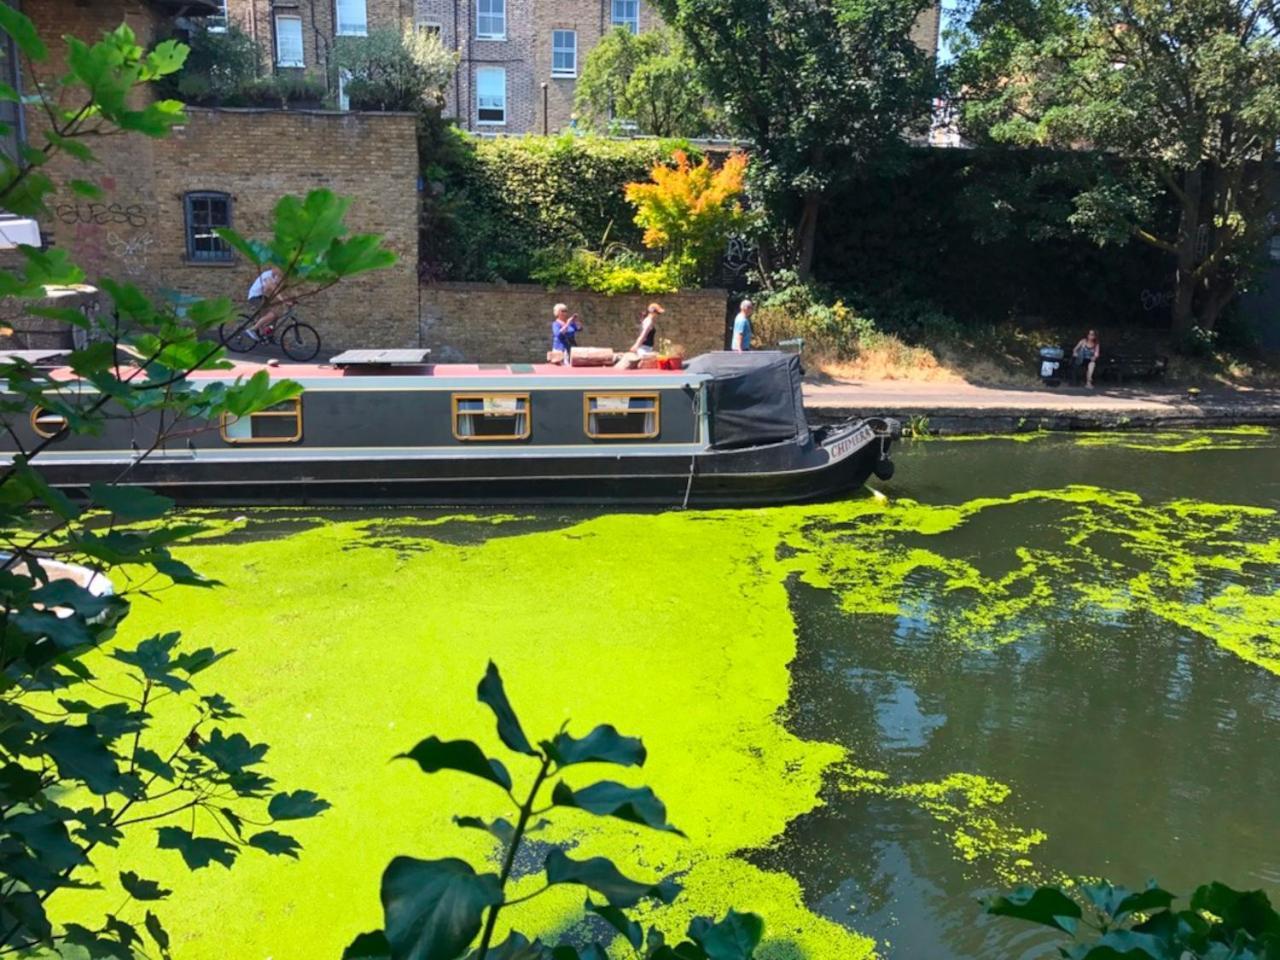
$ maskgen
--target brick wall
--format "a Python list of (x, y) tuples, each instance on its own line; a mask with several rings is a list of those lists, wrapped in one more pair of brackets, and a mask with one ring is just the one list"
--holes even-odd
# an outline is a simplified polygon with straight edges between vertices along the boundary
[(541, 361), (549, 348), (553, 305), (562, 301), (584, 321), (585, 331), (577, 337), (581, 346), (601, 346), (624, 350), (632, 345), (648, 303), (656, 298), (667, 310), (659, 325), (659, 335), (682, 347), (687, 357), (724, 348), (727, 292), (720, 290), (699, 290), (664, 296), (628, 295), (611, 296), (572, 290), (548, 290), (537, 285), (503, 284), (442, 283), (422, 287), (421, 341), (440, 362), (492, 362)]
[(227, 265), (189, 262), (186, 258), (184, 195), (189, 191), (214, 190), (232, 194), (232, 226), (248, 236), (266, 236), (273, 208), (281, 196), (323, 187), (353, 199), (346, 221), (354, 233), (378, 233), (400, 259), (394, 267), (348, 280), (300, 306), (300, 313), (319, 330), (326, 346), (414, 346), (417, 341), (417, 151), (415, 117), (406, 114), (190, 109), (187, 125), (155, 146), (155, 221), (145, 263), (122, 266), (186, 294), (244, 296), (255, 274), (251, 266), (239, 260)]

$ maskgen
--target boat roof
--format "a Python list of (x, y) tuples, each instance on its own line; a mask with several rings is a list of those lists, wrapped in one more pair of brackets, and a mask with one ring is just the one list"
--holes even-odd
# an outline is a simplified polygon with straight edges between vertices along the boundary
[[(265, 371), (270, 378), (294, 380), (306, 385), (339, 387), (346, 381), (361, 381), (366, 386), (371, 381), (402, 388), (414, 385), (455, 386), (513, 390), (534, 385), (564, 387), (586, 386), (660, 388), (702, 383), (710, 377), (687, 370), (627, 369), (612, 367), (575, 367), (546, 363), (352, 365), (276, 363), (238, 359), (228, 368), (193, 371), (188, 378), (194, 382), (232, 380), (249, 377)], [(72, 382), (80, 378), (70, 367), (63, 366), (48, 371), (52, 379)], [(126, 376), (135, 369), (121, 366), (119, 376)]]

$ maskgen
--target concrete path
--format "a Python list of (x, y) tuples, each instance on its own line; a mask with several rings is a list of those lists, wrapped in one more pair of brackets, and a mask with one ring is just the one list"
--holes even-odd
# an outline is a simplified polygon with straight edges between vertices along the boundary
[(1094, 390), (1068, 387), (998, 387), (961, 383), (937, 383), (904, 381), (832, 382), (805, 384), (806, 406), (819, 417), (828, 418), (881, 414), (902, 418), (927, 417), (931, 430), (946, 432), (998, 432), (1022, 429), (1113, 429), (1119, 427), (1146, 429), (1165, 427), (1256, 424), (1280, 425), (1280, 390), (1234, 390), (1226, 388), (1207, 389), (1195, 400), (1183, 390), (1136, 387), (1106, 387)]

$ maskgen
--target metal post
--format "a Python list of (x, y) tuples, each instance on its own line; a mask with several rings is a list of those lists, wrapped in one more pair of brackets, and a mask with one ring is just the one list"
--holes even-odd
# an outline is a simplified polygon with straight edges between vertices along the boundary
[(548, 83), (544, 81), (541, 85), (543, 104), (543, 136), (548, 135), (549, 129), (548, 106)]

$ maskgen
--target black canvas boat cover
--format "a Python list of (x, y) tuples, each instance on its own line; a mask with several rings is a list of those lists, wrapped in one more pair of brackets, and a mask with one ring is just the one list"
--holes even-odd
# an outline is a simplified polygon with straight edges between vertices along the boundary
[(804, 443), (811, 436), (804, 412), (802, 392), (802, 371), (798, 355), (765, 351), (743, 353), (724, 351), (705, 354), (694, 358), (685, 365), (688, 371), (710, 375), (715, 379), (707, 384), (712, 446), (718, 448), (755, 446), (788, 440)]

